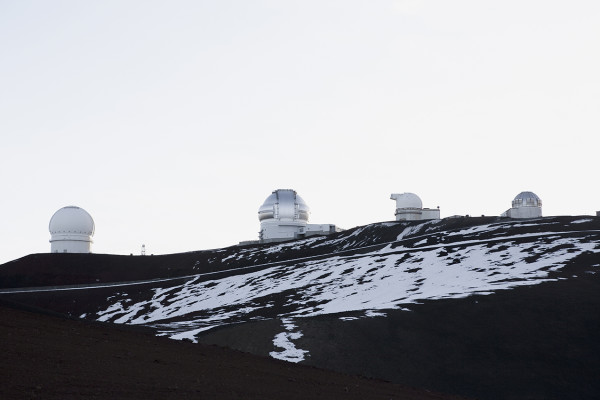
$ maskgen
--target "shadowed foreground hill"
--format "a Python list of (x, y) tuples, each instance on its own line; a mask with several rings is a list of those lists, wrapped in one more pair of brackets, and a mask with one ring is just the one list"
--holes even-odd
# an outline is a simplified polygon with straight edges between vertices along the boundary
[(155, 336), (151, 333), (104, 324), (94, 324), (20, 310), (0, 304), (0, 350), (2, 357), (0, 364), (0, 399), (249, 399), (397, 399), (430, 400), (457, 399), (381, 381), (362, 378), (289, 363), (222, 348), (175, 341)]

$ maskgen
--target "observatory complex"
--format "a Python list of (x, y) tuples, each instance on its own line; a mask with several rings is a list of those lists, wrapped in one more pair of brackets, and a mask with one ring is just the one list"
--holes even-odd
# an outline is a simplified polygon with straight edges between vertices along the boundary
[(390, 200), (391, 199), (396, 201), (396, 208), (395, 215), (397, 221), (407, 221), (430, 220), (435, 220), (440, 219), (440, 212), (439, 207), (435, 209), (423, 208), (421, 199), (415, 194), (406, 192), (399, 194), (391, 194)]
[(518, 219), (533, 218), (542, 217), (542, 201), (534, 192), (524, 191), (517, 195), (512, 202), (512, 207), (500, 215), (506, 217)]
[(262, 243), (295, 239), (302, 238), (314, 235), (325, 235), (342, 231), (333, 224), (308, 224), (310, 209), (303, 199), (299, 196), (295, 190), (287, 189), (279, 189), (272, 192), (260, 207), (258, 212), (258, 216), (261, 226), (259, 234), (259, 242)]
[[(343, 231), (334, 224), (309, 224), (310, 208), (294, 189), (277, 189), (270, 194), (258, 210), (258, 218), (260, 222), (259, 240), (239, 242), (243, 244), (277, 242), (303, 238), (315, 235), (326, 235)], [(55, 212), (50, 221), (49, 225), (51, 249), (51, 253), (91, 253), (92, 238), (95, 231), (94, 221), (90, 214), (82, 208), (74, 206), (66, 206)], [(440, 209), (423, 208), (422, 201), (415, 193), (391, 193), (391, 199), (396, 201), (395, 217), (397, 221), (413, 221), (440, 220)], [(500, 216), (517, 219), (537, 218), (542, 216), (542, 201), (534, 192), (525, 191), (518, 194), (512, 202), (512, 207)]]
[(51, 253), (91, 253), (92, 236), (94, 235), (95, 227), (94, 221), (89, 213), (83, 209), (75, 206), (68, 206), (62, 208), (55, 212), (50, 221), (49, 225), (51, 249)]

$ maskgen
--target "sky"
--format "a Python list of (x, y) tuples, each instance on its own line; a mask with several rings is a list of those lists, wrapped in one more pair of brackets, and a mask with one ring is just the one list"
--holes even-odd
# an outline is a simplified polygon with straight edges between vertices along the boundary
[(600, 208), (598, 153), (600, 134), (600, 2), (593, 0), (554, 1), (522, 0), (491, 1), (461, 0), (286, 1), (262, 0), (184, 1), (120, 0), (88, 1), (0, 0), (0, 264), (33, 253), (50, 252), (48, 222), (55, 211), (70, 204), (82, 207), (93, 216), (96, 226), (93, 253), (139, 254), (143, 243), (148, 254), (164, 254), (218, 248), (259, 238), (258, 208), (274, 189), (295, 189), (311, 208), (310, 223), (331, 224), (346, 228), (394, 219), (395, 204), (390, 193), (414, 192), (420, 196), (425, 207), (440, 207), (442, 217), (457, 215), (499, 215), (510, 207), (512, 199), (522, 191), (534, 191), (543, 201), (543, 215), (594, 215)]

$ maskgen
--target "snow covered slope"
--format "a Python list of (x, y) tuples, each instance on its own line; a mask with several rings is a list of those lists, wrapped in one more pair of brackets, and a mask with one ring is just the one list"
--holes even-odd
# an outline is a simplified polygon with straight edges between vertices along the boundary
[[(522, 222), (499, 220), (481, 224), (463, 226), (451, 229), (453, 221), (434, 221), (423, 223), (388, 223), (372, 225), (358, 229), (347, 235), (331, 239), (316, 238), (265, 247), (259, 250), (241, 248), (239, 252), (228, 257), (237, 260), (249, 259), (251, 271), (238, 270), (233, 274), (216, 279), (201, 275), (190, 278), (182, 283), (166, 284), (141, 292), (136, 288), (123, 288), (113, 295), (92, 315), (96, 320), (128, 324), (141, 324), (156, 328), (160, 334), (177, 339), (187, 338), (195, 341), (201, 332), (221, 326), (275, 318), (284, 321), (282, 335), (274, 339), (275, 347), (284, 348), (284, 336), (292, 340), (302, 333), (292, 334), (295, 319), (334, 314), (341, 319), (384, 316), (385, 310), (402, 309), (409, 304), (435, 299), (458, 298), (476, 294), (488, 294), (524, 285), (533, 285), (558, 278), (549, 277), (550, 272), (559, 270), (570, 261), (584, 254), (600, 254), (600, 233), (595, 217), (568, 220), (544, 219)], [(278, 262), (274, 261), (256, 269), (254, 262), (267, 254), (288, 254), (306, 247), (328, 249), (328, 253)], [(299, 362), (305, 358), (297, 352), (272, 351), (271, 356)], [(389, 235), (391, 230), (396, 233), (392, 241), (381, 243), (380, 238)], [(600, 271), (600, 264), (590, 265), (589, 273)]]

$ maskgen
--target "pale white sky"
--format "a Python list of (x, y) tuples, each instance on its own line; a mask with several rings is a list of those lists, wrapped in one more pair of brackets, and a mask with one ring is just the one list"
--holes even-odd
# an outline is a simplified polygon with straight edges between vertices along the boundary
[(600, 4), (597, 0), (549, 1), (384, 0), (366, 1), (147, 1), (54, 1), (0, 0), (0, 215), (0, 263), (50, 249), (48, 223), (53, 213), (66, 204), (86, 208), (96, 222), (94, 253), (138, 254), (143, 242), (149, 253), (159, 254), (216, 248), (258, 238), (257, 209), (275, 188), (295, 188), (312, 209), (310, 223), (333, 223), (345, 228), (394, 219), (395, 202), (389, 199), (391, 192), (417, 192), (426, 207), (440, 206), (442, 217), (458, 214), (498, 215), (510, 207), (513, 196), (526, 189), (542, 197), (544, 215), (594, 214), (600, 207), (598, 155), (600, 139)]

